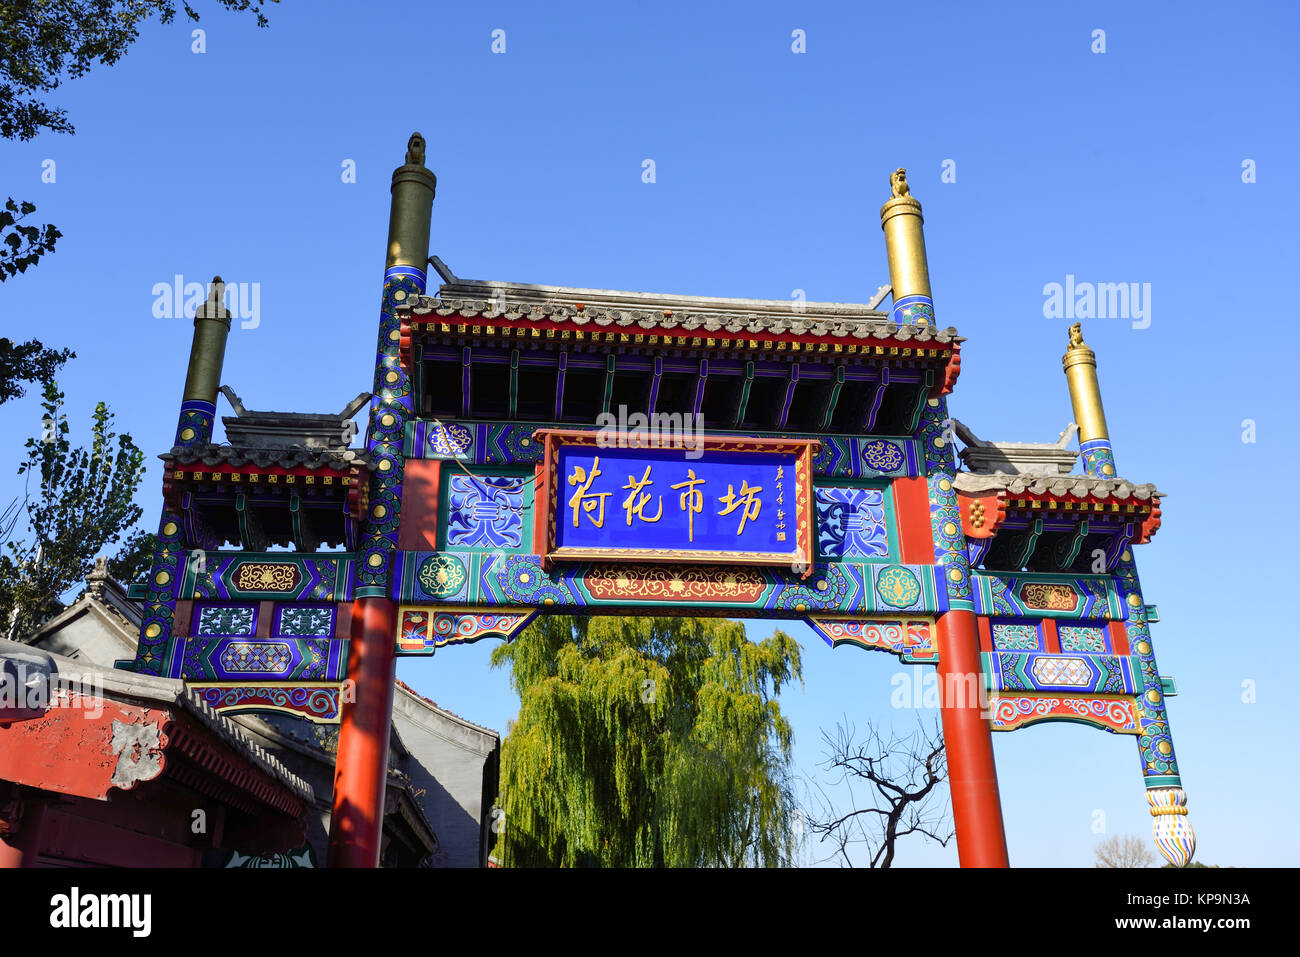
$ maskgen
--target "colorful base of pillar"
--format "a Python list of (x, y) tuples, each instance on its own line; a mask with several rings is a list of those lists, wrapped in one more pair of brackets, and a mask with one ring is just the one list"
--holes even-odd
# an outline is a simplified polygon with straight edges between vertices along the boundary
[(928, 296), (919, 295), (903, 296), (894, 301), (889, 320), (899, 325), (910, 324), (924, 324), (935, 325), (935, 319), (932, 301)]
[(1188, 818), (1185, 791), (1179, 787), (1148, 788), (1146, 795), (1153, 821), (1153, 834), (1155, 842), (1162, 855), (1176, 867), (1185, 867), (1193, 858), (1196, 846), (1195, 834)]
[(1080, 444), (1080, 448), (1085, 474), (1099, 478), (1112, 479), (1117, 476), (1115, 460), (1112, 447), (1109, 439), (1094, 439)]
[(203, 400), (187, 400), (182, 403), (174, 443), (175, 447), (186, 448), (207, 445), (211, 440), (215, 418), (216, 403)]

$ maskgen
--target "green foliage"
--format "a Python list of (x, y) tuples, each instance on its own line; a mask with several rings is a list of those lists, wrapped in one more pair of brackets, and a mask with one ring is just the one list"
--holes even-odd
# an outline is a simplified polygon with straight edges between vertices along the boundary
[[(86, 74), (96, 62), (108, 66), (117, 62), (138, 38), (140, 25), (157, 15), (163, 25), (172, 22), (177, 12), (177, 0), (5, 0), (0, 9), (0, 137), (28, 141), (45, 128), (54, 132), (75, 133), (65, 111), (50, 106), (36, 97), (56, 89), (64, 79), (74, 79)], [(260, 28), (269, 23), (262, 12), (263, 3), (279, 0), (214, 0), (219, 5), (235, 12), (253, 10)], [(178, 5), (190, 21), (199, 21), (199, 14), (184, 0)]]
[(119, 583), (128, 584), (143, 581), (151, 570), (158, 544), (157, 534), (139, 529), (126, 539), (115, 556), (107, 561), (107, 573)]
[[(33, 139), (43, 130), (71, 134), (76, 132), (65, 110), (49, 105), (42, 97), (58, 88), (65, 79), (75, 79), (87, 73), (96, 63), (110, 66), (124, 56), (139, 36), (139, 27), (156, 15), (164, 25), (174, 20), (178, 6), (177, 0), (5, 0), (0, 5), (0, 137), (22, 141)], [(23, 220), (36, 210), (32, 203), (9, 198), (0, 214), (0, 283), (24, 271), (52, 250), (61, 234), (55, 226), (23, 224)], [(260, 28), (269, 25), (261, 7), (279, 0), (213, 0), (219, 6), (235, 12), (252, 11)], [(200, 16), (188, 1), (178, 3), (186, 18), (197, 22)]]
[(11, 196), (0, 211), (0, 282), (26, 270), (47, 253), (53, 252), (56, 242), (63, 234), (55, 227), (48, 224), (40, 226), (24, 223), (25, 218), (35, 211), (35, 205), (27, 201), (17, 202)]
[[(38, 491), (26, 502), (32, 541), (8, 543), (9, 553), (0, 557), (0, 621), (9, 637), (20, 636), (59, 610), (59, 597), (85, 578), (93, 566), (95, 556), (118, 541), (140, 517), (142, 509), (132, 502), (144, 472), (143, 455), (128, 434), (118, 435), (113, 431), (113, 415), (103, 402), (97, 404), (92, 417), (92, 440), (89, 448), (72, 448), (67, 420), (59, 414), (64, 396), (53, 382), (44, 386), (45, 419), (42, 434), (26, 441), (27, 458), (18, 466), (18, 474), (39, 481)], [(137, 534), (124, 560), (131, 562), (142, 541)]]
[(492, 654), (493, 667), (510, 666), (512, 685), (521, 697), (520, 715), (502, 747), (497, 857), (508, 866), (778, 866), (791, 863), (795, 806), (790, 772), (792, 732), (775, 699), (784, 685), (802, 679), (799, 644), (779, 629), (760, 643), (749, 642), (740, 623), (718, 619), (578, 618), (546, 616)]
[(24, 382), (51, 382), (55, 372), (68, 358), (74, 358), (75, 354), (66, 349), (58, 350), (46, 348), (38, 339), (16, 344), (7, 338), (0, 338), (0, 405), (11, 399), (20, 398), (25, 394)]

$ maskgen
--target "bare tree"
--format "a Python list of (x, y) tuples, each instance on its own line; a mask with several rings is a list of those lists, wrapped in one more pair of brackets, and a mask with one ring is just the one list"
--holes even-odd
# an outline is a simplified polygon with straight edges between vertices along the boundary
[(1097, 868), (1138, 868), (1151, 866), (1156, 860), (1154, 853), (1150, 850), (1146, 842), (1139, 837), (1131, 835), (1115, 835), (1104, 840), (1098, 844), (1094, 852)]
[(824, 860), (839, 858), (844, 866), (854, 866), (849, 850), (854, 845), (864, 845), (871, 867), (889, 868), (894, 861), (898, 840), (909, 835), (919, 835), (945, 847), (954, 835), (949, 806), (943, 789), (938, 786), (947, 778), (946, 755), (938, 719), (931, 730), (918, 722), (918, 731), (902, 736), (890, 729), (888, 739), (870, 722), (860, 742), (853, 726), (841, 721), (833, 735), (823, 730), (826, 758), (821, 766), (830, 774), (832, 787), (846, 794), (848, 800), (837, 802), (815, 781), (817, 810), (808, 819), (808, 832), (834, 849)]

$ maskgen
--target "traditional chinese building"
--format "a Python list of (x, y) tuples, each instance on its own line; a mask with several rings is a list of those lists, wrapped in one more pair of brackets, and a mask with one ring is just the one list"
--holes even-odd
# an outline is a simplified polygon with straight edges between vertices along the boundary
[[(983, 443), (966, 430), (965, 470), (955, 460), (957, 428), (946, 407), (959, 377), (962, 336), (935, 321), (919, 205), (899, 169), (881, 213), (893, 300), (890, 306), (677, 296), (459, 279), (428, 250), (435, 186), (418, 133), (395, 174), (372, 393), (364, 448), (350, 448), (345, 414), (296, 422), (226, 418), (227, 445), (214, 445), (212, 429), (229, 319), (217, 298), (197, 316), (175, 447), (168, 453), (159, 547), (144, 598), (137, 673), (184, 678), (216, 709), (281, 708), (315, 721), (341, 720), (329, 863), (372, 867), (378, 858), (397, 655), (422, 655), (489, 636), (509, 640), (537, 614), (708, 614), (804, 621), (831, 644), (883, 651), (937, 667), (960, 862), (978, 867), (1007, 864), (991, 733), (1043, 722), (1070, 720), (1135, 738), (1159, 848), (1179, 865), (1194, 851), (1164, 703), (1173, 685), (1156, 670), (1150, 626), (1157, 616), (1139, 589), (1134, 552), (1159, 528), (1159, 492), (1117, 477), (1092, 354), (1076, 325), (1063, 360), (1084, 464), (1077, 476), (1067, 437), (1053, 445)], [(292, 449), (266, 434), (310, 426)], [(443, 280), (435, 292), (426, 285), (431, 264)]]
[[(110, 576), (100, 558), (81, 597), (20, 642), (0, 647), (6, 682), (0, 692), (0, 804), (7, 808), (0, 823), (0, 865), (216, 866), (221, 867), (317, 866), (325, 861), (337, 743), (337, 724), (314, 722), (290, 711), (215, 709), (185, 680), (151, 678), (113, 670), (113, 661), (134, 659), (142, 616), (139, 604)], [(391, 733), (381, 852), (382, 866), (486, 866), (492, 837), (484, 809), (490, 806), (497, 780), (499, 737), (399, 685)], [(45, 675), (34, 689), (41, 707), (17, 712), (4, 695)], [(157, 742), (140, 752), (113, 722)], [(194, 833), (186, 816), (202, 810), (205, 827)], [(255, 801), (284, 791), (294, 798), (261, 806)], [(241, 802), (229, 797), (241, 785), (251, 794)], [(111, 715), (105, 720), (84, 720), (91, 711)]]

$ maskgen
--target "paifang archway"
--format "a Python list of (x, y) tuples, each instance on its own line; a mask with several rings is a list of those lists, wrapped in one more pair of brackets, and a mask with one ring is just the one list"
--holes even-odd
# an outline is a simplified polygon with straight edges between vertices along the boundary
[[(1157, 672), (1149, 624), (1158, 618), (1141, 593), (1132, 552), (1159, 528), (1159, 492), (1118, 478), (1098, 389), (1095, 356), (1074, 326), (1063, 358), (1085, 472), (1068, 474), (1077, 456), (1065, 445), (984, 443), (948, 414), (963, 338), (934, 321), (919, 205), (899, 169), (881, 213), (891, 282), (868, 305), (709, 298), (461, 280), (428, 251), (436, 179), (424, 165), (424, 140), (415, 133), (395, 174), (373, 390), (334, 416), (249, 412), (232, 392), (226, 444), (213, 445), (211, 432), (230, 316), (219, 280), (199, 312), (174, 449), (165, 455), (164, 509), (150, 581), (134, 590), (146, 605), (135, 671), (185, 678), (218, 711), (278, 710), (340, 725), (330, 865), (376, 866), (396, 658), (491, 636), (509, 640), (538, 613), (716, 615), (804, 620), (832, 646), (854, 645), (937, 667), (959, 855), (963, 867), (1008, 864), (990, 734), (1039, 722), (1078, 721), (1136, 739), (1158, 846), (1173, 863), (1186, 864), (1194, 849), (1164, 703), (1174, 684)], [(365, 449), (350, 449), (351, 417), (370, 398)], [(428, 264), (443, 278), (437, 296), (426, 294)], [(958, 432), (966, 445), (959, 470), (954, 452)]]

